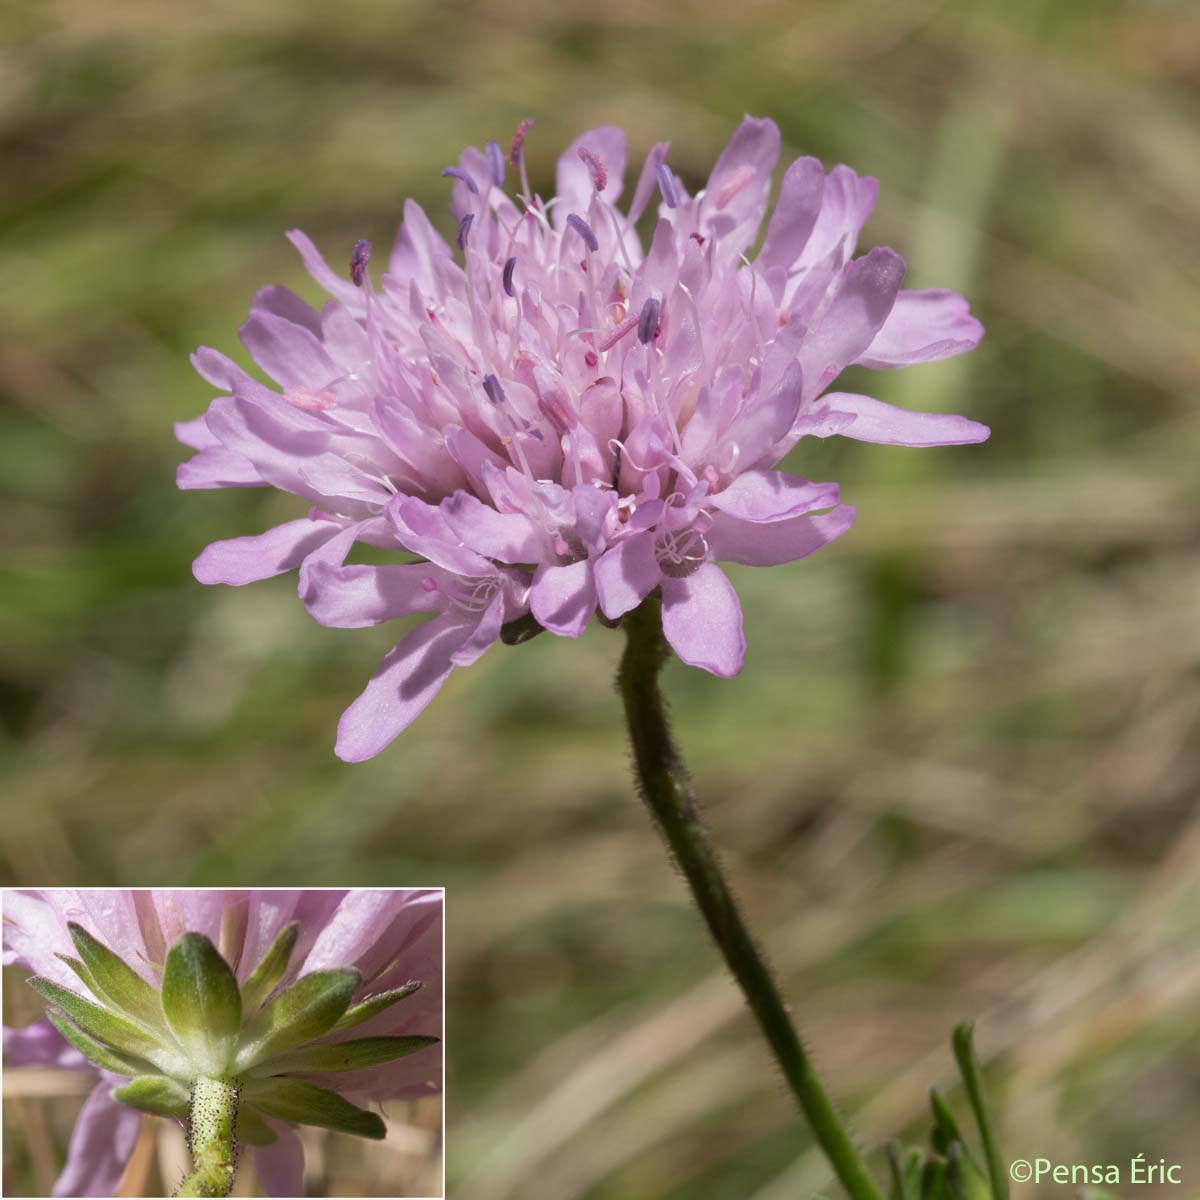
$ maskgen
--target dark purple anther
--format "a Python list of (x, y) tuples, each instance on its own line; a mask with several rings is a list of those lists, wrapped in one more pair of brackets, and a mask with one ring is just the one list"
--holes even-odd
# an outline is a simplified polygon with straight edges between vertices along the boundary
[(483, 388), (489, 399), (492, 403), (498, 405), (504, 403), (506, 399), (504, 390), (497, 377), (493, 374), (489, 373), (483, 378)]
[(579, 157), (584, 163), (588, 170), (595, 191), (602, 192), (607, 185), (607, 172), (603, 161), (592, 151), (585, 147), (580, 147), (577, 152)]
[(454, 166), (447, 166), (442, 169), (441, 173), (443, 177), (452, 177), (460, 181), (469, 189), (471, 193), (478, 195), (478, 187), (472, 178), (461, 168)]
[(474, 218), (474, 213), (469, 213), (460, 219), (457, 231), (456, 238), (458, 247), (465, 252), (465, 247), (468, 233)]
[(504, 290), (508, 296), (515, 297), (515, 290), (513, 282), (513, 275), (517, 260), (515, 256), (508, 258), (503, 269), (502, 281)]
[(578, 234), (585, 243), (590, 251), (595, 252), (599, 249), (598, 241), (593, 231), (586, 221), (577, 214), (573, 213), (568, 215), (567, 222)]
[(522, 120), (512, 140), (510, 160), (514, 166), (519, 166), (521, 159), (523, 145), (529, 130), (536, 123), (532, 117)]
[(659, 188), (665, 203), (671, 208), (677, 208), (679, 201), (679, 197), (674, 176), (670, 169), (665, 163), (660, 161), (655, 165), (655, 172)]
[(353, 247), (350, 264), (350, 275), (353, 283), (359, 287), (363, 285), (368, 265), (371, 258), (372, 248), (370, 241), (360, 238)]
[(505, 162), (502, 150), (495, 141), (489, 140), (485, 147), (486, 156), (494, 185), (498, 187), (503, 187), (505, 175)]
[(639, 340), (643, 345), (647, 344), (657, 336), (660, 319), (660, 301), (654, 298), (648, 298), (644, 304), (639, 317), (637, 330)]

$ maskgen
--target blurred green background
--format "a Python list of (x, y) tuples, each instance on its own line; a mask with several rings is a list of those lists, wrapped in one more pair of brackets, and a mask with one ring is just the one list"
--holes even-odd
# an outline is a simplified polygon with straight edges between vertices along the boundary
[(674, 665), (667, 672), (679, 735), (751, 922), (769, 947), (819, 1062), (869, 1145), (893, 1133), (924, 1137), (924, 1089), (952, 1078), (947, 1035), (958, 1018), (976, 1016), (1011, 1155), (1067, 1162), (1182, 1161), (1186, 1187), (1136, 1187), (1139, 1198), (1200, 1196), (1200, 473), (1200, 10), (1189, 0), (637, 2), (426, 2), (19, 0), (4, 7), (0, 79), (0, 538), (2, 881), (11, 884), (444, 884), (448, 890), (449, 1180), (462, 1200), (792, 1200), (831, 1186), (631, 790), (613, 673), (621, 636), (595, 627), (577, 645), (547, 636), (457, 673), (419, 723), (373, 763), (347, 767), (331, 754), (336, 722), (396, 633), (323, 630), (304, 615), (288, 577), (240, 590), (200, 587), (188, 567), (204, 544), (298, 515), (302, 504), (263, 490), (177, 493), (171, 422), (198, 414), (212, 395), (185, 358), (201, 342), (248, 360), (235, 336), (254, 290), (274, 281), (319, 298), (281, 234), (301, 226), (338, 262), (360, 235), (387, 246), (404, 196), (415, 195), (450, 233), (441, 165), (536, 115), (528, 149), (535, 186), (550, 191), (557, 151), (589, 123), (625, 124), (637, 157), (662, 137), (684, 181), (697, 186), (743, 111), (775, 117), (790, 151), (878, 175), (882, 201), (863, 238), (907, 255), (911, 284), (964, 290), (989, 330), (981, 349), (963, 359), (845, 381), (898, 404), (966, 413), (994, 427), (985, 447), (915, 451), (824, 441), (795, 458), (800, 473), (839, 480), (861, 514), (852, 534), (810, 561), (765, 572), (734, 568), (751, 644), (745, 672), (729, 683)]

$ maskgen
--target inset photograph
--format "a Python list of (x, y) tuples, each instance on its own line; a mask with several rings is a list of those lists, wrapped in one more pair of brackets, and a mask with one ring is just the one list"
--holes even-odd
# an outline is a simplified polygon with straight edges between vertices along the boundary
[(3, 890), (3, 1193), (8, 1196), (102, 1196), (443, 1197), (443, 891), (439, 889), (51, 889)]

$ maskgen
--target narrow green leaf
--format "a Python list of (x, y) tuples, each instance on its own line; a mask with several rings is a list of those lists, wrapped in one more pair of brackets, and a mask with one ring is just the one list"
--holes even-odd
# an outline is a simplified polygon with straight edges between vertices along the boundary
[(188, 1119), (190, 1102), (188, 1090), (180, 1082), (160, 1076), (133, 1078), (129, 1084), (114, 1091), (112, 1096), (122, 1103), (143, 1112), (184, 1120)]
[(981, 1069), (974, 1048), (972, 1023), (964, 1022), (955, 1029), (952, 1041), (954, 1054), (963, 1078), (982, 1141), (990, 1186), (993, 1200), (1008, 1200), (1010, 1192), (1007, 1169), (998, 1143), (983, 1086)]
[(333, 1027), (330, 1032), (335, 1033), (343, 1032), (367, 1021), (396, 1003), (416, 993), (423, 986), (421, 981), (410, 981), (403, 986), (380, 993), (360, 1003), (349, 1008)]
[(316, 972), (302, 977), (268, 1003), (249, 1023), (243, 1035), (234, 1069), (240, 1072), (266, 1059), (326, 1034), (343, 1014), (361, 981), (360, 973), (351, 969)]
[(155, 1066), (137, 1057), (124, 1055), (101, 1043), (56, 1011), (51, 1010), (46, 1013), (48, 1019), (66, 1040), (96, 1066), (114, 1073), (131, 1077), (154, 1072)]
[(236, 1137), (239, 1142), (259, 1147), (271, 1145), (278, 1140), (278, 1133), (267, 1124), (259, 1113), (245, 1102), (239, 1104), (236, 1129)]
[(242, 1005), (245, 1013), (253, 1013), (267, 997), (285, 973), (299, 933), (299, 923), (293, 922), (283, 928), (242, 987)]
[(296, 1079), (277, 1078), (247, 1081), (244, 1099), (265, 1114), (290, 1122), (327, 1128), (375, 1139), (382, 1139), (387, 1135), (384, 1123), (378, 1115), (358, 1108), (334, 1092)]
[(91, 978), (112, 1005), (151, 1027), (162, 1027), (164, 1018), (156, 991), (122, 959), (76, 923), (68, 922), (68, 928), (76, 948)]
[(43, 977), (36, 976), (29, 979), (29, 985), (68, 1016), (80, 1029), (121, 1052), (146, 1058), (158, 1065), (162, 1056), (161, 1048), (148, 1031), (126, 1017), (114, 1013)]
[(385, 1063), (409, 1055), (438, 1043), (439, 1038), (423, 1035), (371, 1037), (330, 1044), (305, 1046), (261, 1063), (256, 1070), (261, 1074), (314, 1073), (348, 1071)]
[(241, 997), (233, 972), (209, 939), (199, 933), (184, 933), (173, 945), (168, 954), (163, 978), (162, 1007), (170, 1027), (198, 1061), (205, 1074), (217, 1076), (226, 1069), (241, 1023)]

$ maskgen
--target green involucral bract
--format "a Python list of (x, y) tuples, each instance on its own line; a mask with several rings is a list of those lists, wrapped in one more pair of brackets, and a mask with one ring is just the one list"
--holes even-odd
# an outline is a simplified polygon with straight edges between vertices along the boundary
[(380, 993), (359, 1004), (352, 1005), (336, 1023), (330, 1033), (338, 1033), (354, 1027), (374, 1017), (396, 1003), (416, 993), (422, 986), (421, 981), (410, 981), (401, 987)]
[(282, 929), (262, 959), (242, 986), (242, 1003), (244, 1011), (252, 1012), (258, 1009), (283, 976), (286, 970), (299, 933), (299, 924), (293, 921)]
[(77, 951), (91, 978), (100, 991), (99, 999), (111, 1001), (112, 1006), (152, 1028), (161, 1029), (165, 1022), (159, 997), (151, 985), (115, 954), (75, 923), (70, 923), (68, 928)]
[(233, 972), (206, 936), (188, 932), (179, 938), (168, 953), (162, 985), (162, 1007), (172, 1031), (204, 1076), (216, 1077), (228, 1073), (241, 1024), (241, 996)]
[(248, 1023), (235, 1064), (235, 1071), (241, 1072), (276, 1055), (327, 1034), (345, 1011), (361, 982), (360, 973), (351, 969), (314, 972), (302, 977), (274, 998)]

